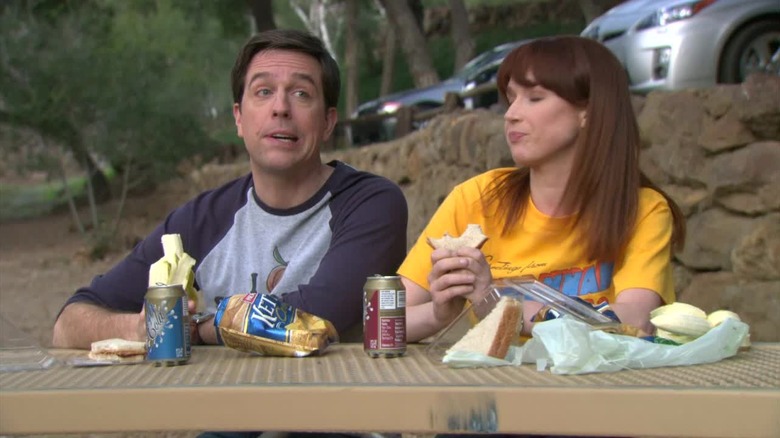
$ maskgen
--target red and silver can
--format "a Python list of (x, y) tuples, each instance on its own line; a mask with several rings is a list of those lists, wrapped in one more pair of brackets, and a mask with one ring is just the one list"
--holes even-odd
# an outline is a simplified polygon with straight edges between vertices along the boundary
[(363, 321), (364, 343), (364, 350), (371, 358), (382, 357), (397, 357), (406, 353), (406, 292), (399, 276), (387, 276), (375, 275), (367, 278), (364, 288), (364, 317)]
[(187, 297), (181, 285), (169, 285), (167, 286), (153, 286), (149, 287), (145, 296), (145, 309), (147, 340), (147, 360), (157, 365), (171, 366), (185, 364), (191, 356), (189, 317)]

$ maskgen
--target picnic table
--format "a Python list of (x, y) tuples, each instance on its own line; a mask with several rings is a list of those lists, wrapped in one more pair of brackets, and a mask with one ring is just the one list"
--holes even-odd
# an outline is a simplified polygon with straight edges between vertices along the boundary
[(533, 366), (463, 369), (454, 369), (428, 358), (422, 345), (411, 345), (403, 358), (370, 359), (359, 344), (333, 344), (324, 355), (302, 358), (261, 357), (218, 346), (195, 346), (189, 364), (162, 368), (147, 364), (88, 367), (69, 367), (64, 361), (87, 352), (71, 350), (49, 350), (61, 363), (48, 369), (0, 373), (0, 434), (87, 433), (206, 430), (284, 430), (434, 433), (486, 432), (609, 436), (780, 437), (780, 343), (757, 343), (737, 356), (712, 364), (566, 376), (538, 370)]

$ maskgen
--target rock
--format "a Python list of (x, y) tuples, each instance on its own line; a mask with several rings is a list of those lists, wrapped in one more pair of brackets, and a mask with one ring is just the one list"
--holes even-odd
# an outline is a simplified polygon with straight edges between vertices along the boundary
[(741, 85), (724, 85), (716, 87), (708, 88), (699, 90), (702, 101), (706, 112), (714, 119), (718, 119), (725, 115), (730, 110), (733, 108), (735, 102), (739, 101), (743, 93)]
[(759, 280), (774, 281), (780, 280), (780, 214), (776, 213), (765, 218), (748, 234), (737, 243), (731, 255), (731, 259), (734, 273), (743, 278), (751, 278)]
[(691, 270), (687, 269), (684, 265), (678, 262), (673, 262), (673, 275), (675, 286), (675, 291), (678, 296), (686, 289), (691, 282), (695, 274)]
[(719, 118), (714, 120), (706, 117), (703, 123), (702, 130), (697, 142), (705, 149), (710, 152), (719, 152), (724, 150), (733, 149), (743, 146), (756, 140), (753, 134), (738, 118), (734, 113), (730, 112)]
[[(776, 187), (780, 182), (780, 141), (765, 141), (752, 144), (733, 152), (723, 153), (714, 157), (707, 169), (706, 180), (714, 195), (727, 195), (735, 193), (751, 193), (753, 197), (740, 199), (724, 200), (724, 205), (732, 209), (746, 208), (753, 211), (744, 211), (748, 213), (767, 211), (780, 205), (780, 199), (777, 195), (778, 191)], [(760, 191), (761, 195), (756, 196), (761, 188), (769, 185), (773, 188)]]
[(689, 216), (694, 213), (701, 212), (707, 202), (709, 194), (707, 190), (702, 188), (695, 188), (687, 186), (677, 185), (665, 185), (661, 187), (675, 202), (680, 208), (685, 216)]
[(767, 74), (752, 74), (742, 85), (742, 92), (738, 103), (739, 119), (755, 134), (758, 139), (780, 139), (780, 77)]
[(754, 226), (753, 221), (749, 218), (738, 216), (719, 209), (710, 209), (702, 213), (691, 216), (687, 222), (687, 236), (684, 250), (677, 255), (678, 259), (690, 268), (702, 270), (731, 270), (731, 251), (735, 246)]
[(738, 213), (743, 213), (752, 216), (762, 213), (766, 213), (772, 210), (772, 207), (766, 204), (763, 198), (757, 194), (749, 193), (734, 193), (724, 195), (718, 198), (718, 204), (730, 211)]
[(647, 161), (643, 161), (645, 166), (654, 167), (665, 175), (668, 181), (690, 184), (696, 186), (706, 184), (708, 174), (707, 167), (708, 161), (704, 150), (694, 141), (677, 136), (664, 143), (654, 143), (650, 148), (643, 151), (643, 155)]
[(697, 306), (708, 312), (720, 309), (727, 309), (736, 312), (744, 322), (750, 326), (751, 342), (776, 341), (780, 338), (780, 308), (780, 281), (753, 281), (741, 279), (731, 272), (713, 272), (711, 273), (701, 273), (695, 276), (688, 287), (678, 296), (678, 300)]
[(642, 110), (638, 117), (638, 122), (642, 139), (650, 144), (696, 144), (701, 130), (703, 120), (706, 116), (705, 107), (694, 91), (686, 90), (673, 92), (663, 91), (654, 91), (649, 93)]

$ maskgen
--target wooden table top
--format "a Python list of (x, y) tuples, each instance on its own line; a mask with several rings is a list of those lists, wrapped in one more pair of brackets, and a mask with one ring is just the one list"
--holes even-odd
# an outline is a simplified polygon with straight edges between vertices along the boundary
[(370, 359), (359, 344), (335, 344), (324, 355), (304, 358), (260, 357), (222, 347), (194, 347), (191, 361), (184, 366), (158, 367), (146, 364), (75, 368), (64, 364), (67, 359), (87, 353), (70, 350), (50, 350), (62, 363), (47, 370), (0, 372), (0, 434), (200, 430), (309, 430), (359, 432), (492, 432), (548, 434), (670, 436), (780, 436), (780, 343), (756, 343), (751, 349), (714, 364), (567, 376), (537, 371), (534, 366), (463, 369), (454, 369), (430, 359), (421, 345), (411, 345), (403, 358)]

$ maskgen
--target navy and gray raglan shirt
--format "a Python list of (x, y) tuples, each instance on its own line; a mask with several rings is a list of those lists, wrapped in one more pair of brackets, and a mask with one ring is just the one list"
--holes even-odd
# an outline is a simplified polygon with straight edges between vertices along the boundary
[(363, 297), (362, 292), (366, 277), (375, 274), (394, 275), (406, 253), (407, 203), (399, 187), (385, 178), (355, 169), (341, 162), (328, 163), (335, 170), (320, 190), (305, 203), (289, 209), (276, 209), (264, 204), (255, 194), (251, 174), (241, 177), (213, 190), (205, 192), (175, 210), (122, 261), (105, 274), (95, 277), (90, 286), (79, 289), (66, 303), (88, 302), (120, 311), (141, 312), (150, 266), (164, 255), (160, 238), (164, 234), (177, 233), (181, 235), (185, 252), (195, 259), (195, 285), (205, 299), (207, 310), (214, 312), (217, 304), (223, 297), (250, 291), (253, 273), (257, 279), (257, 291), (277, 295), (285, 302), (304, 311), (327, 319), (341, 332), (362, 322)]

